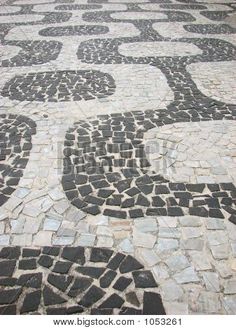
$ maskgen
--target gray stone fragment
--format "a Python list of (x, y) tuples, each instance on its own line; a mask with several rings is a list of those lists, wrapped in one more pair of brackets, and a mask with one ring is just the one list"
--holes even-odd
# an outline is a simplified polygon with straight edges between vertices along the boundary
[(181, 249), (190, 250), (195, 250), (199, 251), (203, 250), (204, 244), (204, 240), (199, 238), (193, 238), (195, 239), (181, 240), (180, 245)]
[(161, 282), (169, 277), (168, 269), (166, 265), (164, 263), (160, 263), (155, 266), (154, 266), (152, 270), (153, 270), (153, 273), (157, 282), (157, 283), (161, 283)]
[(206, 221), (206, 225), (207, 229), (212, 230), (221, 230), (225, 229), (224, 219), (223, 221), (223, 219), (215, 218), (208, 218)]
[(205, 282), (206, 289), (209, 291), (216, 292), (220, 292), (220, 284), (218, 274), (214, 272), (204, 272), (202, 273), (204, 284)]
[(185, 269), (185, 268), (190, 266), (190, 264), (188, 260), (184, 255), (180, 254), (174, 254), (168, 258), (165, 262), (172, 272), (177, 272), (181, 270)]
[(183, 294), (183, 292), (182, 288), (178, 285), (171, 279), (170, 279), (161, 284), (160, 287), (161, 291), (161, 295), (164, 300), (171, 301), (177, 300), (182, 298)]
[(21, 217), (16, 220), (11, 220), (10, 223), (11, 229), (11, 233), (15, 234), (19, 234), (23, 233), (23, 230), (25, 222), (25, 218), (24, 218)]
[(125, 238), (127, 239), (122, 240), (118, 246), (121, 250), (122, 251), (127, 253), (131, 253), (134, 252), (134, 248), (132, 244), (129, 239)]
[(218, 245), (210, 246), (210, 249), (214, 258), (217, 259), (228, 259), (229, 253), (229, 245), (227, 244), (222, 244)]
[(52, 239), (52, 244), (55, 245), (69, 245), (73, 244), (74, 241), (74, 237), (67, 237), (61, 236), (63, 237), (57, 237), (57, 236)]
[(212, 266), (209, 259), (208, 255), (203, 253), (204, 252), (194, 251), (190, 251), (188, 252), (192, 260), (194, 266), (197, 271), (203, 271), (212, 269)]
[(166, 312), (166, 314), (173, 315), (188, 315), (189, 313), (188, 309), (188, 305), (187, 303), (175, 302), (171, 301), (173, 302), (166, 302), (164, 303)]
[(34, 234), (38, 232), (41, 224), (42, 220), (38, 218), (27, 218), (25, 221), (23, 232), (25, 233)]
[(211, 292), (201, 291), (199, 297), (197, 301), (197, 306), (198, 312), (206, 314), (219, 314), (221, 308), (221, 304), (219, 298), (219, 294)]
[(174, 275), (174, 279), (179, 283), (184, 283), (199, 282), (199, 279), (193, 267), (191, 266), (178, 273)]
[(194, 216), (186, 216), (182, 217), (179, 217), (179, 221), (181, 226), (193, 227), (197, 227), (202, 225), (202, 219), (200, 217)]
[(226, 233), (223, 231), (209, 231), (207, 235), (207, 239), (210, 246), (216, 246), (220, 245), (225, 244), (229, 241), (228, 240)]
[(95, 235), (91, 234), (82, 233), (78, 238), (77, 240), (77, 244), (80, 246), (94, 246), (95, 241), (96, 237)]
[(156, 241), (156, 236), (152, 235), (153, 234), (139, 232), (138, 230), (134, 228), (133, 233), (133, 242), (136, 247), (150, 248), (154, 248), (153, 247)]
[(28, 195), (30, 193), (30, 189), (26, 188), (22, 188), (24, 187), (20, 188), (19, 188), (14, 192), (14, 196), (18, 198), (22, 199)]
[(59, 228), (60, 227), (62, 218), (60, 218), (53, 214), (48, 214), (48, 215), (44, 222), (43, 229), (49, 231), (57, 231)]
[(224, 293), (228, 295), (229, 294), (236, 294), (236, 279), (230, 279), (226, 280), (226, 281), (224, 285)]
[(169, 253), (173, 252), (173, 251), (178, 249), (179, 245), (179, 241), (176, 239), (170, 239), (162, 238), (158, 238), (157, 243), (155, 247), (156, 252), (157, 250), (158, 255), (163, 256), (167, 255)]
[(137, 229), (139, 231), (144, 233), (151, 232), (156, 232), (158, 229), (157, 223), (155, 219), (149, 218), (145, 219), (138, 219), (134, 221), (134, 225)]
[(234, 315), (236, 314), (236, 295), (232, 296), (227, 296), (222, 299), (223, 308), (225, 309), (227, 314)]
[(10, 235), (4, 234), (2, 235), (0, 235), (0, 246), (5, 246), (9, 245), (10, 241)]
[(139, 253), (141, 258), (146, 265), (150, 267), (153, 266), (159, 262), (160, 262), (161, 259), (160, 258), (153, 250), (147, 249), (142, 249), (144, 248), (140, 249), (139, 248), (138, 253)]
[(179, 239), (181, 237), (181, 233), (179, 229), (178, 228), (160, 227), (159, 230), (159, 235), (158, 233), (159, 238), (168, 238)]

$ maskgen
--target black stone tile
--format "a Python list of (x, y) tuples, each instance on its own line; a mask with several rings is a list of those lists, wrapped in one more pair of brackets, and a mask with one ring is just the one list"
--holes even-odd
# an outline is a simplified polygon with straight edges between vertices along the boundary
[(96, 206), (91, 206), (85, 207), (84, 206), (83, 211), (92, 215), (98, 215), (101, 211), (99, 207), (100, 206), (94, 205)]
[(15, 286), (17, 282), (17, 279), (12, 277), (3, 277), (5, 278), (0, 278), (0, 286)]
[(36, 249), (24, 248), (22, 253), (22, 257), (38, 257), (40, 255), (41, 251), (40, 249)]
[(25, 270), (29, 270), (36, 269), (37, 267), (36, 263), (36, 259), (32, 258), (28, 259), (23, 259), (19, 261), (19, 269)]
[(110, 209), (105, 209), (103, 214), (106, 216), (119, 218), (124, 219), (128, 218), (127, 217), (127, 215), (126, 211), (122, 211)]
[(109, 189), (99, 189), (98, 193), (98, 197), (104, 198), (105, 199), (107, 198), (115, 192), (115, 190)]
[(70, 262), (57, 261), (52, 271), (58, 273), (64, 274), (68, 273), (72, 265), (72, 263)]
[(223, 191), (224, 190), (228, 191), (232, 191), (236, 190), (236, 188), (234, 184), (232, 183), (221, 183), (220, 185)]
[(113, 281), (117, 274), (116, 272), (112, 270), (108, 270), (103, 276), (103, 277), (100, 278), (100, 286), (101, 288), (105, 288), (109, 287), (112, 281)]
[(156, 283), (154, 278), (151, 272), (152, 271), (133, 271), (132, 273), (134, 280), (136, 289), (137, 288), (148, 288), (157, 287), (157, 283)]
[(145, 207), (149, 207), (150, 206), (150, 202), (143, 194), (139, 194), (135, 204), (138, 205)]
[(125, 257), (125, 255), (121, 253), (116, 253), (114, 257), (110, 260), (107, 266), (109, 268), (113, 270), (116, 270), (119, 266), (121, 262)]
[(216, 192), (220, 190), (220, 188), (218, 184), (207, 184), (208, 189), (212, 192)]
[(88, 276), (92, 278), (97, 279), (104, 273), (105, 269), (106, 268), (95, 267), (89, 266), (85, 266), (83, 267), (77, 267), (76, 270), (77, 271), (82, 274)]
[(105, 295), (105, 292), (101, 289), (93, 285), (86, 293), (83, 297), (78, 303), (78, 304), (88, 308), (88, 307), (92, 307), (91, 306)]
[(50, 284), (62, 291), (65, 291), (69, 285), (72, 281), (72, 276), (58, 275), (53, 274), (49, 274), (47, 279)]
[(144, 214), (142, 209), (131, 209), (130, 211), (129, 209), (129, 214), (130, 218), (133, 218), (144, 217)]
[(156, 185), (155, 188), (155, 194), (169, 194), (170, 192), (169, 188), (167, 186), (163, 185)]
[(83, 308), (77, 305), (69, 307), (68, 307), (66, 311), (66, 314), (70, 315), (71, 314), (79, 314), (83, 312), (84, 310)]
[(149, 216), (167, 216), (167, 210), (164, 208), (148, 208), (146, 212), (146, 215)]
[(144, 294), (143, 303), (143, 314), (146, 315), (164, 315), (166, 314), (165, 311), (162, 301), (161, 297), (159, 294), (151, 292), (146, 292), (145, 290)]
[(135, 292), (130, 292), (125, 295), (126, 299), (126, 301), (135, 306), (138, 307), (140, 306), (140, 303)]
[(205, 184), (186, 184), (187, 190), (191, 192), (195, 192), (202, 193), (205, 187)]
[(74, 297), (75, 297), (83, 292), (92, 284), (93, 280), (91, 278), (77, 277), (75, 280), (68, 293), (69, 296)]
[(134, 206), (134, 198), (128, 198), (124, 200), (121, 204), (121, 208), (129, 208)]
[(113, 251), (109, 249), (103, 248), (92, 248), (91, 250), (90, 261), (93, 262), (102, 262), (107, 263), (111, 257), (113, 253)]
[(82, 197), (83, 197), (91, 193), (92, 191), (92, 189), (90, 185), (89, 184), (87, 185), (83, 185), (78, 187), (79, 192)]
[(119, 267), (120, 272), (123, 273), (127, 273), (136, 270), (142, 269), (143, 267), (143, 265), (139, 263), (136, 259), (129, 255), (121, 262), (121, 263)]
[(14, 260), (7, 260), (5, 261), (1, 261), (0, 264), (0, 277), (3, 276), (10, 276), (8, 277), (12, 276), (13, 273), (15, 269), (16, 263), (16, 261)]
[(126, 191), (125, 193), (132, 197), (138, 194), (139, 192), (140, 194), (140, 191), (137, 187), (133, 187), (127, 190)]
[(23, 313), (37, 311), (40, 303), (41, 297), (41, 290), (37, 290), (27, 294), (23, 302), (23, 304), (21, 308), (20, 313)]
[(6, 305), (2, 307), (0, 307), (0, 315), (15, 315), (17, 314), (16, 305)]
[(1, 258), (6, 259), (18, 259), (20, 255), (20, 248), (18, 247), (3, 247), (0, 251), (0, 260)]
[(42, 249), (43, 254), (45, 254), (55, 256), (59, 255), (60, 249), (59, 247), (43, 247), (43, 251)]
[(124, 303), (124, 299), (122, 298), (118, 295), (114, 293), (115, 294), (113, 294), (109, 297), (100, 305), (99, 304), (99, 308), (103, 309), (110, 308), (120, 308), (123, 304)]
[(169, 183), (168, 185), (170, 189), (170, 190), (175, 191), (185, 191), (186, 189), (186, 187), (184, 183)]
[(224, 216), (221, 211), (220, 209), (209, 209), (209, 217), (220, 218), (224, 218)]
[(67, 310), (64, 306), (64, 308), (52, 308), (50, 307), (46, 309), (47, 316), (48, 315), (65, 315), (67, 314)]
[(190, 215), (204, 217), (208, 217), (208, 211), (203, 207), (193, 207), (189, 208), (189, 213)]
[(142, 310), (128, 307), (122, 307), (120, 313), (119, 311), (119, 315), (142, 315)]
[(124, 191), (129, 189), (130, 188), (131, 180), (132, 179), (124, 179), (126, 180), (121, 180), (113, 185), (117, 188), (117, 189), (119, 192), (120, 193)]
[(138, 185), (139, 190), (146, 195), (150, 194), (151, 192), (152, 194), (153, 188), (153, 184), (149, 184), (151, 185)]
[(44, 267), (49, 268), (51, 267), (53, 263), (53, 259), (50, 256), (46, 255), (42, 255), (42, 257), (41, 255), (38, 261), (38, 264)]
[(96, 189), (107, 188), (108, 186), (108, 188), (110, 187), (109, 183), (105, 180), (98, 180), (100, 181), (96, 181), (92, 182), (93, 187)]
[(34, 288), (37, 289), (41, 287), (42, 279), (42, 273), (30, 273), (28, 274), (22, 274), (17, 281), (17, 285)]
[(64, 247), (62, 253), (61, 257), (68, 260), (72, 262), (74, 262), (78, 263), (82, 265), (85, 263), (85, 259), (84, 248), (82, 247)]
[(11, 304), (17, 300), (20, 295), (22, 291), (22, 289), (20, 288), (14, 288), (16, 289), (0, 290), (0, 305), (7, 304)]
[(66, 302), (66, 300), (62, 297), (54, 292), (53, 290), (46, 286), (45, 286), (43, 290), (44, 305), (46, 306), (50, 305), (54, 305), (59, 304)]
[(160, 197), (159, 196), (155, 196), (153, 197), (152, 198), (152, 206), (155, 207), (163, 207), (165, 205), (165, 201)]
[(121, 276), (115, 283), (113, 286), (113, 288), (120, 291), (124, 291), (130, 284), (132, 281), (132, 279), (130, 278), (128, 278)]
[(167, 207), (167, 212), (168, 216), (184, 216), (183, 210), (179, 207)]
[(229, 221), (234, 224), (236, 225), (236, 215), (232, 215), (229, 217)]
[(101, 198), (95, 197), (91, 195), (87, 195), (84, 200), (85, 202), (101, 206), (102, 204), (103, 206), (104, 200)]

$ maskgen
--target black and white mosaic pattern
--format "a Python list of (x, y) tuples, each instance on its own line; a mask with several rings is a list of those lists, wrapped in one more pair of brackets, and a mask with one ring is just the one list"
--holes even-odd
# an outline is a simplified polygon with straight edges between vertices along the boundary
[(48, 314), (52, 315), (67, 314), (79, 314), (84, 313), (97, 315), (102, 314), (119, 314), (124, 315), (133, 314), (165, 314), (161, 296), (152, 290), (157, 288), (157, 284), (151, 272), (144, 269), (143, 265), (131, 256), (127, 256), (121, 253), (117, 253), (110, 249), (74, 247), (51, 247), (35, 248), (5, 247), (0, 252), (0, 314)]
[(3, 67), (20, 66), (29, 66), (43, 64), (56, 59), (58, 56), (62, 47), (62, 43), (55, 41), (7, 41), (6, 45), (18, 46), (18, 47), (22, 48), (18, 54), (12, 58), (3, 60), (1, 64)]
[[(149, 172), (150, 164), (147, 159), (142, 141), (144, 132), (154, 127), (177, 122), (184, 122), (185, 114), (191, 122), (190, 114), (181, 111), (176, 113), (164, 110), (160, 111), (136, 112), (101, 116), (89, 122), (82, 121), (69, 129), (66, 138), (64, 152), (64, 175), (62, 179), (62, 184), (65, 192), (72, 204), (86, 212), (95, 215), (101, 213), (108, 216), (122, 218), (133, 218), (153, 215), (166, 216), (182, 216), (187, 214), (205, 217), (211, 217), (224, 218), (220, 208), (224, 209), (235, 216), (235, 210), (234, 206), (236, 187), (232, 184), (188, 184), (167, 182), (159, 173)], [(211, 112), (212, 117), (219, 116), (217, 112)], [(230, 118), (235, 119), (234, 115), (228, 110)], [(200, 121), (200, 119), (192, 118), (192, 120)]]
[(186, 31), (195, 33), (206, 34), (229, 34), (236, 33), (236, 29), (226, 24), (217, 25), (211, 24), (195, 24), (191, 25), (185, 25), (184, 28)]
[(90, 35), (105, 34), (109, 32), (109, 31), (108, 27), (104, 26), (94, 25), (81, 25), (77, 26), (72, 26), (54, 27), (50, 27), (39, 31), (39, 34), (43, 36), (65, 36), (84, 35)]
[(84, 100), (88, 100), (96, 98), (103, 98), (113, 94), (115, 90), (115, 83), (113, 79), (110, 75), (97, 71), (87, 70), (82, 71), (64, 71), (50, 72), (30, 73), (24, 76), (16, 76), (6, 84), (2, 92), (2, 95), (11, 99), (16, 99), (22, 101), (26, 100), (28, 101), (51, 102), (77, 101)]
[(0, 146), (0, 206), (4, 204), (8, 200), (10, 196), (15, 190), (18, 184), (21, 177), (23, 176), (24, 170), (28, 162), (29, 157), (32, 146), (32, 135), (36, 133), (36, 124), (30, 119), (20, 115), (0, 115), (0, 135), (1, 139)]

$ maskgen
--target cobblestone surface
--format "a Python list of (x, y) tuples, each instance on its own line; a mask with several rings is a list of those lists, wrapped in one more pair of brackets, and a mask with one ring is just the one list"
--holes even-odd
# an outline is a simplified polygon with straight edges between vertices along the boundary
[(0, 8), (0, 287), (0, 314), (236, 314), (236, 210), (235, 206), (236, 138), (235, 121), (236, 107), (235, 62), (236, 58), (235, 17), (236, 6), (232, 0), (225, 1), (129, 0), (70, 0), (7, 0)]

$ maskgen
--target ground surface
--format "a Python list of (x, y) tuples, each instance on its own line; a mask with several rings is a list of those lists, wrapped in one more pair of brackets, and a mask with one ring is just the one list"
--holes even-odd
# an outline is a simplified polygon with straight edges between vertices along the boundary
[(235, 116), (236, 112), (236, 70), (235, 5), (232, 1), (158, 0), (9, 0), (0, 5), (0, 148), (0, 314), (74, 314), (78, 313), (103, 314), (236, 314), (236, 212), (235, 208), (236, 136)]

